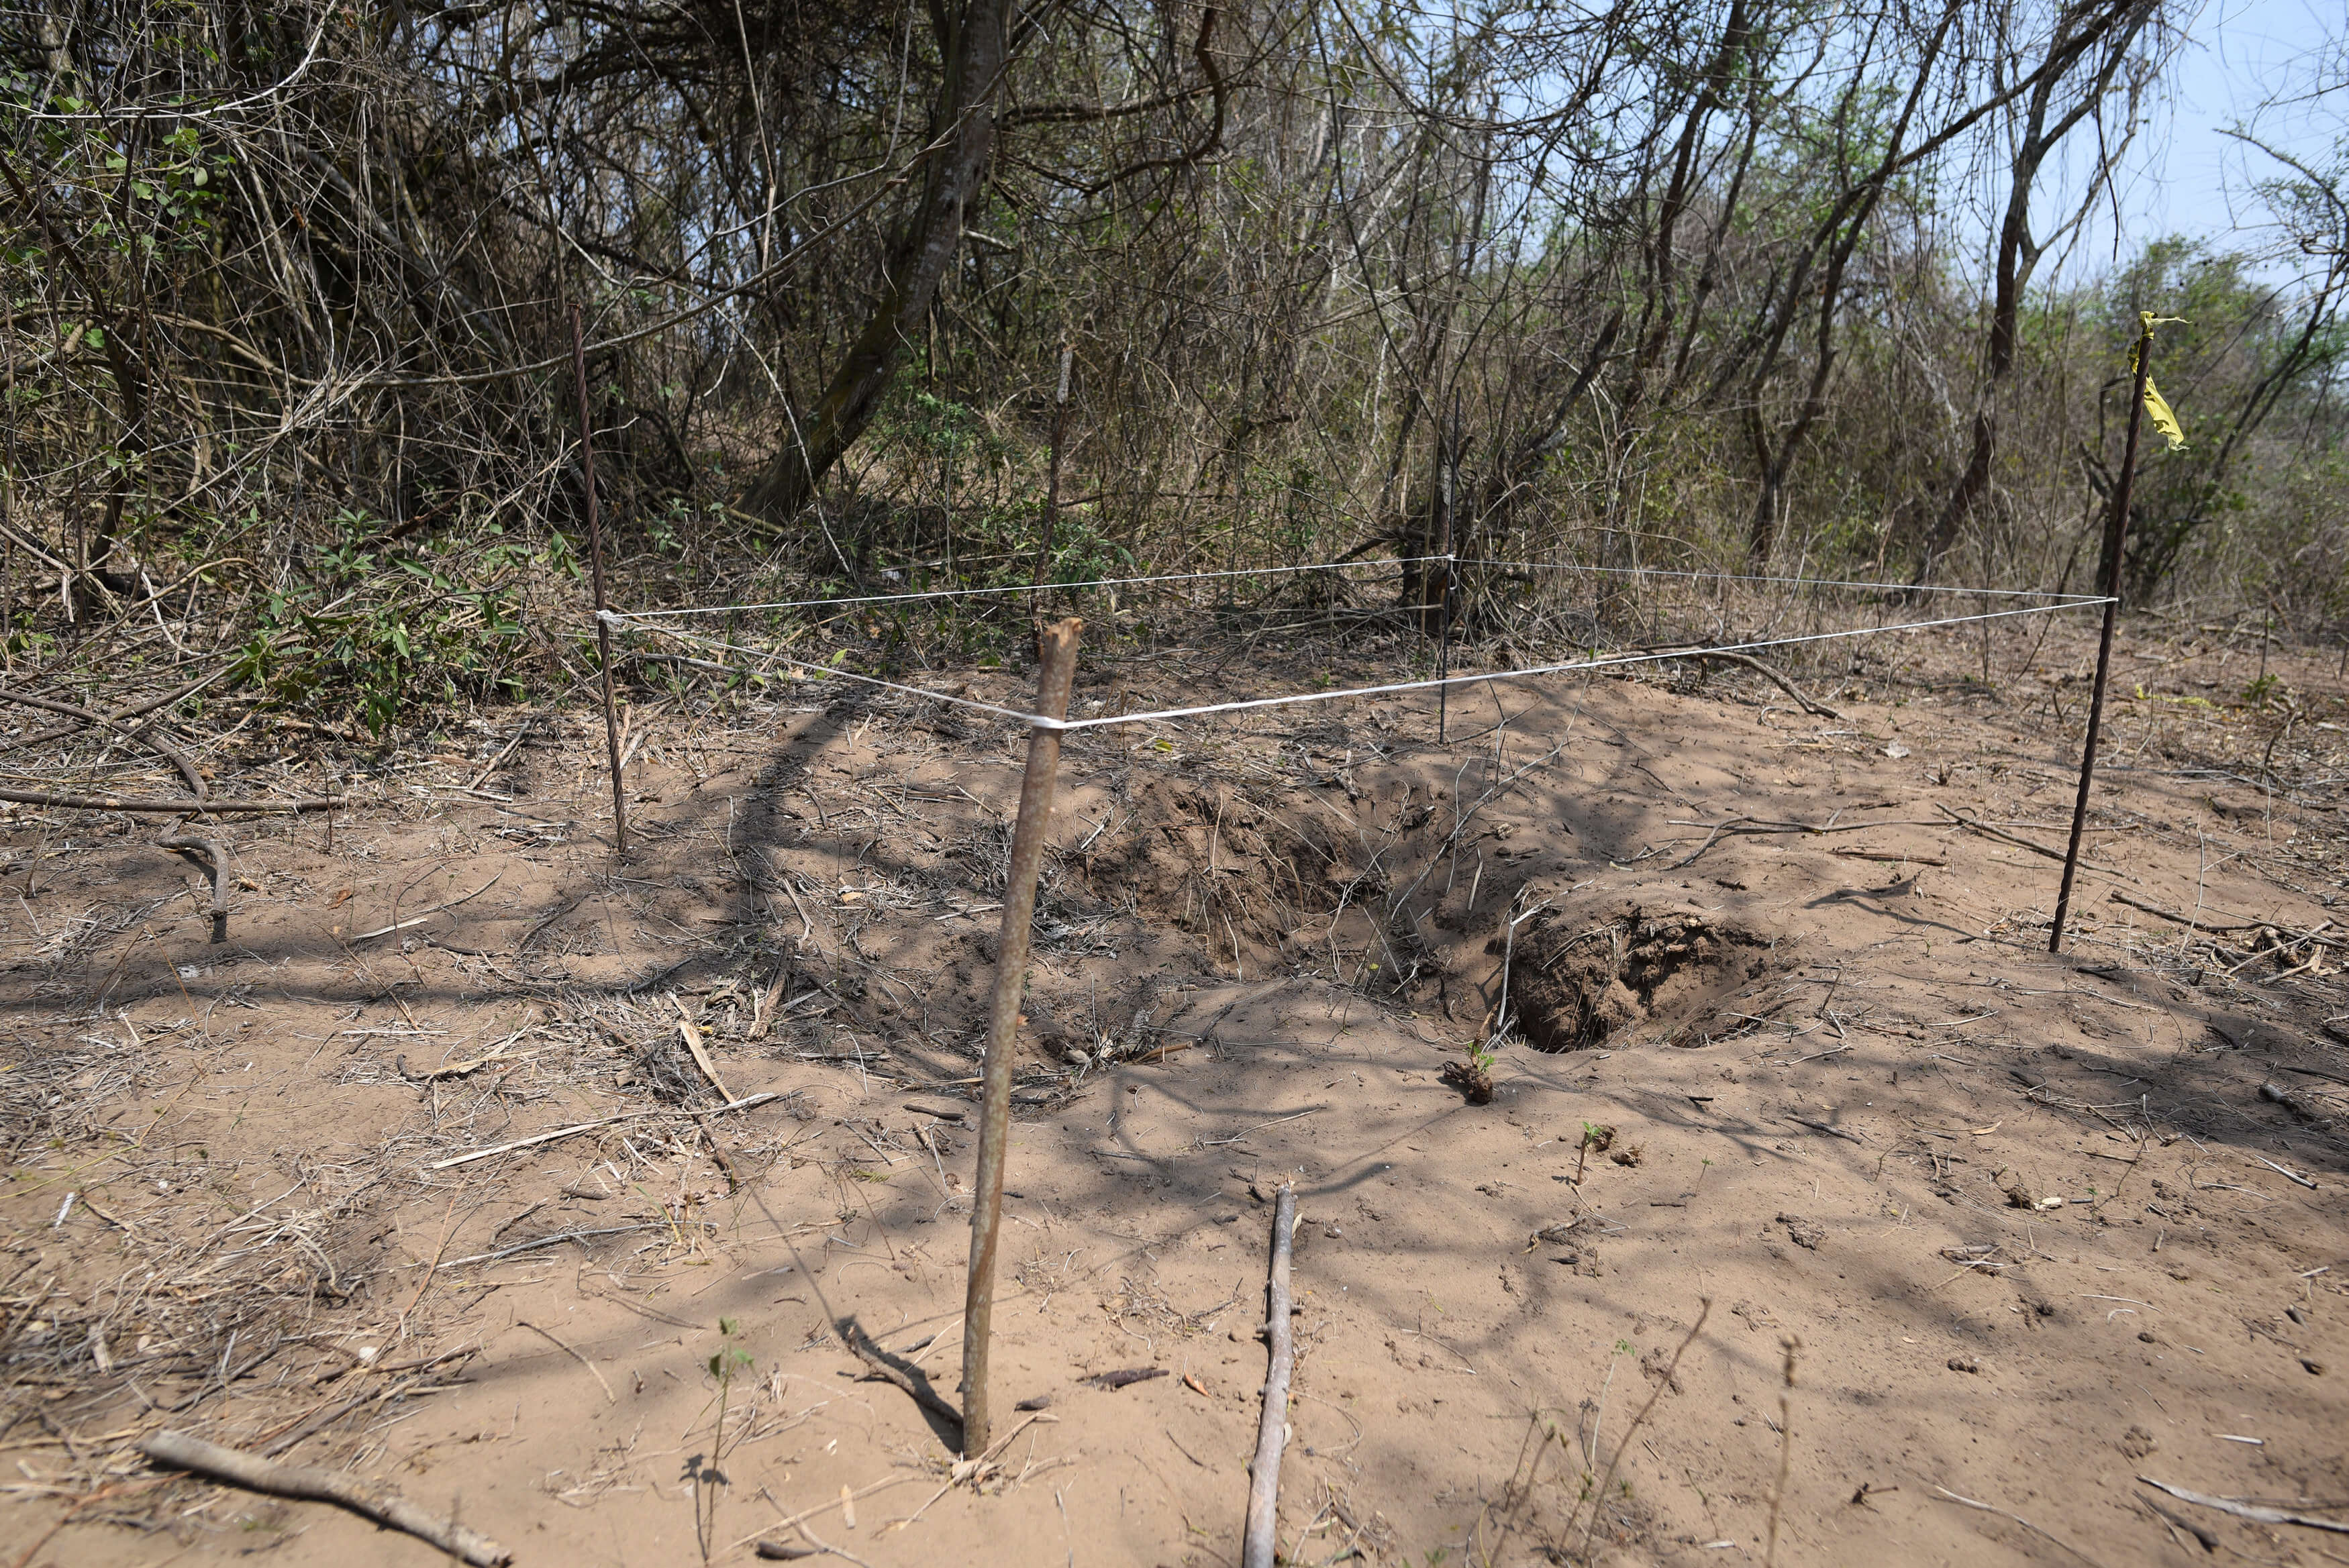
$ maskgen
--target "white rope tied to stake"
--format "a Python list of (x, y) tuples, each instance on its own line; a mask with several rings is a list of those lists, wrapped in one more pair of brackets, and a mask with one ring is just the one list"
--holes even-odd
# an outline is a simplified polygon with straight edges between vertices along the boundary
[[(1163, 723), (1213, 715), (1317, 702), (1352, 699), (1699, 657), (1719, 654), (1752, 654), (1763, 650), (1901, 632), (1910, 632), (2102, 605), (2108, 602), (2105, 596), (2043, 593), (2031, 591), (1961, 589), (1957, 592), (2038, 597), (2054, 602), (1957, 616), (1661, 651), (1608, 655), (1505, 670), (1276, 696), (1078, 719), (1061, 719), (888, 680), (650, 623), (620, 612), (599, 612), (596, 618), (616, 629), (654, 632), (686, 644), (714, 648), (806, 671), (816, 676), (843, 679), (1018, 721), (1032, 728), (1073, 731), (1143, 723)], [(1856, 583), (1846, 586), (1903, 591), (1895, 584)]]

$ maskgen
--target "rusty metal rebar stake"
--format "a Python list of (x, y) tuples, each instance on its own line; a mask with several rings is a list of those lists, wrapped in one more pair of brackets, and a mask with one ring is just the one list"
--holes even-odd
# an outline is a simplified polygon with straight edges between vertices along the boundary
[(2082, 846), (2118, 607), (2123, 556), (2147, 386), (2153, 332), (2149, 318), (2143, 325), (2137, 346), (2134, 381), (2122, 464), (2104, 543), (2105, 560), (2104, 604), (2100, 641), (2085, 735), (2075, 805), (2048, 946), (2050, 954), (2061, 953)]
[(1439, 437), (1436, 507), (1437, 520), (1437, 552), (1442, 556), (1442, 576), (1438, 597), (1439, 645), (1437, 665), (1439, 712), (1439, 745), (1447, 739), (1452, 612), (1455, 583), (1455, 553), (1453, 535), (1461, 443), (1459, 394), (1454, 390), (1448, 437)]
[[(1061, 743), (1059, 728), (1031, 725), (1007, 880), (983, 1073), (978, 1161), (974, 1182), (962, 1371), (963, 1455), (969, 1460), (986, 1452), (989, 1439), (988, 1378), (993, 1285), (1001, 1214), (1013, 1058), (1031, 935), (1035, 892), (1049, 824)], [(1057, 721), (1067, 716), (1082, 622), (1071, 617), (1042, 628), (1039, 637), (1040, 662), (1035, 712)]]
[(592, 576), (598, 640), (602, 694), (613, 797), (616, 854), (625, 855), (627, 849), (623, 773), (616, 725), (610, 630), (598, 505), (592, 442), (592, 426), (584, 348), (581, 308), (574, 303), (570, 308), (571, 336), (578, 407), (585, 502), (589, 535)]

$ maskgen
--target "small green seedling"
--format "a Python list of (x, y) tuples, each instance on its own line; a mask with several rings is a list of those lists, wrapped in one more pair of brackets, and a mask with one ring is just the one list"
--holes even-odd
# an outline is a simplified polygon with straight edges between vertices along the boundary
[(1616, 1130), (1612, 1127), (1584, 1121), (1582, 1125), (1582, 1138), (1578, 1147), (1578, 1164), (1573, 1181), (1578, 1186), (1582, 1183), (1588, 1152), (1594, 1149), (1603, 1151), (1611, 1146)]
[(709, 1560), (718, 1487), (726, 1484), (726, 1478), (718, 1466), (724, 1455), (724, 1426), (731, 1384), (738, 1373), (746, 1370), (754, 1363), (751, 1355), (736, 1343), (742, 1332), (739, 1319), (722, 1316), (718, 1320), (722, 1343), (704, 1365), (718, 1385), (717, 1417), (708, 1463), (698, 1453), (687, 1460), (684, 1473), (695, 1484), (697, 1535), (704, 1561)]

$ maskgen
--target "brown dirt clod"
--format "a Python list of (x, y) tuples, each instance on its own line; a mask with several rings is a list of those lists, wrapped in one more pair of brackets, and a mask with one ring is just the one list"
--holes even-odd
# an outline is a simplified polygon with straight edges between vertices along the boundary
[(1527, 1040), (1540, 1051), (1561, 1052), (1597, 1047), (1628, 1026), (1652, 1021), (1672, 1026), (1694, 1022), (1715, 1003), (1754, 976), (1771, 944), (1768, 937), (1718, 921), (1694, 907), (1672, 906), (1651, 910), (1630, 903), (1606, 913), (1557, 912), (1546, 913), (1516, 937), (1511, 968), (1513, 1006)]

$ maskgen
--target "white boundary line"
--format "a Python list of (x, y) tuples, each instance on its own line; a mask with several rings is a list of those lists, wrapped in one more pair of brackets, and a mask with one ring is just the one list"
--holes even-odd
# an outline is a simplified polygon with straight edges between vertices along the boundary
[(1899, 593), (1971, 594), (1988, 597), (2023, 597), (2054, 601), (2059, 603), (2104, 602), (2101, 596), (2039, 590), (1996, 589), (1942, 584), (1906, 585), (1876, 582), (1818, 579), (1644, 567), (1599, 567), (1569, 562), (1519, 562), (1475, 558), (1456, 558), (1457, 565), (1512, 570), (1578, 572), (1601, 574), (1667, 577), (1692, 580), (1870, 590)]
[[(2103, 596), (2066, 596), (2057, 603), (1943, 618), (1658, 652), (1612, 655), (1515, 669), (1272, 696), (1081, 719), (1060, 719), (895, 682), (668, 627), (648, 624), (640, 627), (682, 642), (718, 648), (759, 659), (1014, 719), (1035, 728), (1071, 731), (1142, 723), (1161, 723), (1212, 715), (1316, 702), (1350, 699), (1696, 657), (1710, 654), (1741, 653), (2064, 611), (2113, 603)], [(599, 617), (617, 630), (628, 630), (628, 617), (606, 610)]]

